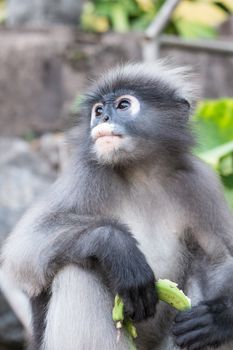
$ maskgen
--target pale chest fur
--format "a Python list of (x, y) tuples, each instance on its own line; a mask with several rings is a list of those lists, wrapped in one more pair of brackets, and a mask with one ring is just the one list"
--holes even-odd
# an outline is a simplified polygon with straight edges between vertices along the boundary
[(120, 204), (117, 210), (117, 215), (120, 221), (128, 225), (131, 231), (139, 243), (140, 248), (145, 255), (157, 278), (171, 278), (177, 275), (178, 266), (182, 252), (182, 247), (180, 243), (180, 238), (183, 233), (185, 228), (183, 211), (178, 205), (175, 200), (171, 200), (167, 195), (162, 188), (158, 186), (154, 186), (153, 190), (145, 188), (140, 191), (136, 191), (130, 199), (123, 199)]

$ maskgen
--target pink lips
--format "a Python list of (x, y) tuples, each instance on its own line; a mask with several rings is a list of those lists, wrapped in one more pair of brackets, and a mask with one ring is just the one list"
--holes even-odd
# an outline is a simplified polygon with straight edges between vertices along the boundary
[(110, 140), (114, 138), (119, 138), (122, 136), (120, 135), (115, 134), (110, 130), (99, 130), (95, 133), (94, 137), (95, 141), (100, 138), (105, 138), (106, 140), (108, 139)]
[(114, 132), (114, 127), (110, 124), (100, 124), (92, 129), (91, 134), (92, 139), (95, 143), (98, 139), (98, 142), (100, 142), (100, 140), (108, 142), (118, 139), (122, 137), (121, 135)]

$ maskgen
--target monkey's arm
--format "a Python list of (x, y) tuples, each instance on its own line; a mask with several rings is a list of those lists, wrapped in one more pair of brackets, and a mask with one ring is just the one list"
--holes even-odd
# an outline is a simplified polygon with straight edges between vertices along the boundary
[(78, 264), (88, 269), (93, 263), (99, 265), (104, 274), (108, 279), (113, 295), (118, 292), (125, 302), (125, 312), (134, 320), (138, 321), (154, 315), (157, 299), (154, 286), (155, 280), (154, 275), (145, 258), (137, 246), (137, 243), (126, 227), (113, 220), (108, 219), (80, 216), (75, 213), (67, 212), (61, 212), (36, 215), (32, 212), (25, 217), (16, 230), (9, 238), (5, 246), (3, 253), (4, 262), (3, 267), (15, 279), (19, 286), (31, 296), (36, 296), (43, 290), (47, 289), (56, 273), (64, 266), (68, 264)]
[(176, 344), (182, 348), (186, 348), (190, 350), (198, 349), (201, 350), (209, 346), (216, 347), (228, 342), (233, 341), (233, 335), (232, 331), (233, 327), (233, 297), (232, 293), (233, 285), (232, 281), (233, 271), (233, 262), (231, 262), (224, 264), (218, 269), (213, 268), (212, 271), (209, 271), (209, 276), (202, 271), (202, 278), (210, 278), (210, 280), (206, 280), (203, 287), (204, 300), (193, 307), (188, 311), (179, 313), (176, 317), (173, 329), (173, 333), (175, 337)]
[(177, 346), (189, 349), (187, 350), (204, 349), (209, 346), (216, 347), (233, 340), (233, 279), (233, 258), (232, 254), (233, 240), (233, 223), (232, 216), (224, 200), (221, 188), (213, 175), (207, 173), (203, 178), (203, 183), (207, 178), (209, 182), (205, 184), (195, 183), (196, 179), (191, 179), (196, 190), (192, 193), (193, 203), (186, 204), (192, 208), (193, 235), (192, 240), (196, 245), (196, 250), (194, 253), (193, 268), (194, 274), (193, 278), (197, 280), (203, 295), (203, 301), (193, 307), (189, 311), (180, 313), (176, 316), (173, 332)]

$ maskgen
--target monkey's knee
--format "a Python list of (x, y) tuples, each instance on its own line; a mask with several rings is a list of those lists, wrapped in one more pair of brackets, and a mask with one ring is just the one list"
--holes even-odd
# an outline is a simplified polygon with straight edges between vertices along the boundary
[(129, 348), (128, 340), (123, 336), (119, 343), (117, 343), (117, 334), (113, 323), (111, 314), (112, 306), (112, 298), (95, 273), (70, 265), (61, 271), (54, 280), (52, 288), (52, 296), (48, 307), (47, 320), (42, 349), (45, 350), (56, 350), (60, 349), (65, 350), (94, 350), (98, 349), (105, 350), (125, 350)]

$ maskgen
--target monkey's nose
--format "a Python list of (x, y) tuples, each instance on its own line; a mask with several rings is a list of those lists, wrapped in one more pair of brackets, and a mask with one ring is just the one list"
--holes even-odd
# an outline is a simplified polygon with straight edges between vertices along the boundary
[(102, 118), (102, 122), (106, 122), (109, 121), (110, 117), (108, 115), (104, 115)]

